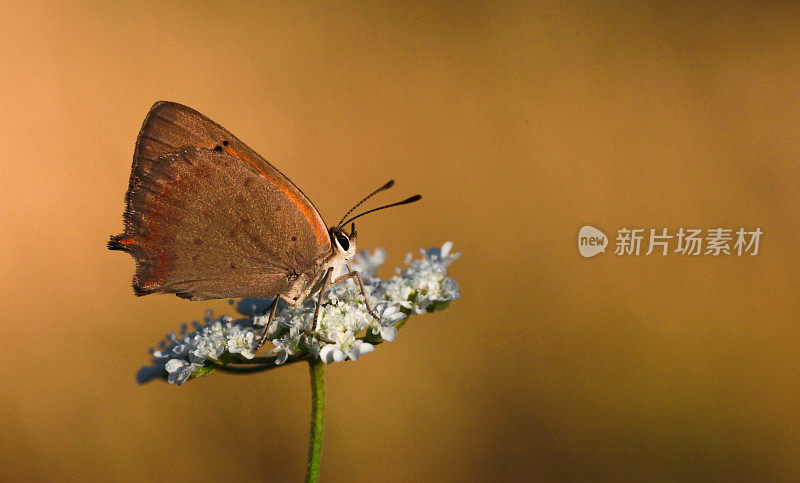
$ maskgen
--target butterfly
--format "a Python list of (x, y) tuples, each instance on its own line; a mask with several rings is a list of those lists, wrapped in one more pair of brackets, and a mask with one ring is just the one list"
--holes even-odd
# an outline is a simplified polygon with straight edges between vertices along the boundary
[[(327, 227), (315, 206), (289, 178), (224, 128), (195, 110), (177, 103), (162, 101), (154, 104), (147, 115), (137, 138), (128, 190), (125, 197), (124, 232), (111, 238), (107, 248), (130, 253), (137, 263), (132, 285), (135, 294), (170, 293), (193, 300), (248, 297), (273, 298), (267, 325), (258, 346), (266, 340), (280, 299), (295, 306), (318, 294), (313, 327), (317, 330), (322, 297), (328, 285), (354, 277), (367, 300), (360, 274), (347, 264), (355, 256), (357, 240), (354, 220), (370, 212), (417, 201), (420, 195), (364, 212), (348, 219), (349, 215), (369, 198), (393, 185), (391, 180), (361, 200), (335, 226)], [(367, 301), (367, 312), (374, 315)]]

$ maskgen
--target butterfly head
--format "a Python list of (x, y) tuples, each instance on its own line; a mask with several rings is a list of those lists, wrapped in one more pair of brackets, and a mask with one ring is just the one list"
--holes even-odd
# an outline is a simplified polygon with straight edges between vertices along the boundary
[[(356, 251), (356, 240), (357, 236), (353, 220), (370, 213), (391, 207), (411, 203), (419, 200), (422, 196), (416, 195), (402, 201), (386, 205), (363, 212), (348, 219), (348, 216), (362, 204), (376, 194), (392, 187), (395, 181), (391, 180), (361, 200), (351, 209), (346, 213), (337, 226), (330, 228), (330, 235), (332, 242), (332, 250), (334, 255), (348, 260), (352, 259), (355, 255)], [(351, 223), (351, 230), (349, 234), (345, 233), (343, 228), (347, 223)]]
[(351, 229), (349, 234), (339, 227), (330, 227), (330, 234), (332, 241), (332, 247), (335, 254), (347, 260), (352, 259), (355, 255), (357, 247), (357, 233), (355, 229), (355, 224), (351, 222)]

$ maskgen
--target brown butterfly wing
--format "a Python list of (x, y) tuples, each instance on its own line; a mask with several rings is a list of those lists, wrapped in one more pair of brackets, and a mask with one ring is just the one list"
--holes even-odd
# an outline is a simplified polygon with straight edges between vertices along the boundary
[(161, 156), (174, 153), (185, 147), (198, 147), (225, 153), (238, 158), (253, 168), (283, 193), (287, 201), (299, 208), (308, 225), (303, 231), (311, 231), (315, 240), (314, 246), (307, 247), (309, 258), (314, 259), (319, 255), (327, 253), (330, 248), (330, 239), (324, 222), (318, 211), (307, 197), (284, 175), (267, 161), (224, 128), (198, 112), (188, 107), (174, 102), (160, 101), (152, 106), (141, 128), (136, 145), (128, 195), (125, 200), (130, 204), (130, 194), (152, 169), (157, 159)]
[(229, 297), (266, 297), (285, 292), (297, 275), (307, 270), (314, 261), (310, 262), (306, 250), (316, 242), (299, 208), (286, 200), (283, 192), (265, 179), (256, 169), (235, 156), (200, 148), (184, 148), (178, 152), (157, 158), (151, 163), (149, 171), (128, 194), (130, 209), (125, 213), (126, 231), (110, 240), (108, 248), (123, 250), (132, 254), (138, 263), (133, 284), (137, 296), (156, 292), (171, 293), (196, 300)]

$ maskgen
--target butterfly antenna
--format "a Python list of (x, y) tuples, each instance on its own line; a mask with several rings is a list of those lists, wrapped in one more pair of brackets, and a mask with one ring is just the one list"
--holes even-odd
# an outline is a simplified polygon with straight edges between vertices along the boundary
[(344, 221), (350, 214), (362, 204), (369, 199), (378, 193), (382, 191), (386, 190), (390, 188), (394, 185), (394, 180), (390, 180), (385, 184), (377, 189), (357, 203), (354, 207), (347, 212), (340, 221), (336, 228), (339, 229), (346, 224)]
[(373, 212), (391, 207), (412, 203), (417, 201), (421, 199), (421, 195), (418, 194), (411, 197), (402, 201), (386, 205), (366, 211), (349, 219), (340, 225), (341, 226), (351, 222), (360, 217)]

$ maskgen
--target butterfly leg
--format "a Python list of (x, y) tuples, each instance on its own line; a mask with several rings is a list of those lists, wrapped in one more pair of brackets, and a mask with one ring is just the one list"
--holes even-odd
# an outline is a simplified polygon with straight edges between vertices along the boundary
[(263, 346), (269, 336), (273, 334), (276, 331), (270, 329), (276, 313), (278, 302), (281, 298), (285, 301), (290, 304), (294, 304), (294, 301), (284, 295), (280, 295), (276, 296), (271, 306), (268, 321), (265, 326), (264, 331), (256, 348), (256, 352)]
[(359, 285), (361, 292), (364, 297), (366, 308), (369, 314), (375, 318), (379, 320), (379, 317), (373, 313), (373, 312), (368, 301), (367, 296), (362, 279), (359, 272), (351, 269), (349, 265), (346, 265), (349, 273), (343, 275), (334, 280), (334, 283), (338, 283), (346, 280), (349, 278), (355, 278)]
[(331, 281), (331, 275), (334, 267), (329, 267), (323, 279), (321, 288), (319, 292), (319, 297), (316, 306), (314, 317), (314, 332), (317, 332), (319, 329), (319, 321), (318, 321), (320, 309), (322, 304), (323, 297), (328, 286)]

